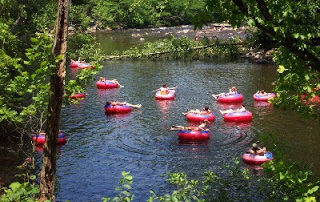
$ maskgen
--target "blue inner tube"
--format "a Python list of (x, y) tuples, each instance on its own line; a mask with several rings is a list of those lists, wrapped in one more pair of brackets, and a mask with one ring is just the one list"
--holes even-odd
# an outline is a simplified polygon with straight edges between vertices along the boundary
[(107, 108), (119, 106), (127, 108), (132, 108), (130, 106), (126, 105), (113, 105), (115, 106), (111, 105), (105, 105), (106, 108), (107, 106)]
[[(180, 130), (179, 133), (188, 133), (192, 132), (192, 130)], [(209, 131), (198, 131), (201, 133), (209, 133)]]
[(266, 152), (265, 155), (266, 158), (271, 159), (273, 156), (274, 155), (270, 152)]

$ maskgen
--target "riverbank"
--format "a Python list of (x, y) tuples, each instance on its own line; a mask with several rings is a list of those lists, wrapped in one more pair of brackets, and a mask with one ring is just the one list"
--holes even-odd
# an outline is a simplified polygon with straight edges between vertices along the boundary
[[(145, 44), (151, 41), (151, 46), (159, 47), (160, 39), (169, 39), (173, 37), (178, 38), (182, 38), (186, 37), (192, 40), (200, 42), (198, 46), (194, 46), (195, 50), (203, 50), (215, 46), (212, 42), (219, 42), (220, 45), (226, 42), (234, 41), (238, 45), (240, 57), (247, 58), (254, 62), (259, 64), (272, 62), (272, 51), (267, 51), (258, 49), (248, 48), (246, 44), (248, 27), (244, 26), (237, 28), (232, 28), (230, 24), (224, 23), (211, 23), (201, 29), (194, 30), (194, 26), (190, 25), (177, 26), (173, 27), (161, 27), (157, 28), (135, 29), (107, 31), (98, 31), (92, 34), (97, 36), (99, 42), (102, 43), (102, 49), (109, 49), (109, 45), (114, 45), (113, 50), (119, 49), (119, 52), (126, 52), (126, 54), (115, 54), (108, 50), (104, 58), (111, 59), (131, 58), (127, 54), (128, 47), (130, 48), (145, 49)], [(141, 51), (145, 57), (168, 54), (172, 52), (167, 50), (156, 50), (146, 53), (145, 50)], [(103, 44), (107, 40), (108, 46)], [(122, 44), (124, 40), (126, 43)], [(115, 37), (116, 34), (119, 37)], [(135, 56), (136, 51), (134, 51)]]

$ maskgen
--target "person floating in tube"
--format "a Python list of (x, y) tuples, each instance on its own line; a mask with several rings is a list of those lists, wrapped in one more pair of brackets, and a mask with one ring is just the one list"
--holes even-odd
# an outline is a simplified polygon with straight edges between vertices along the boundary
[(268, 93), (267, 93), (263, 90), (258, 90), (256, 94), (261, 95), (268, 95)]
[(187, 112), (182, 113), (183, 115), (187, 115), (189, 113), (204, 114), (209, 114), (213, 112), (208, 108), (210, 107), (206, 106), (200, 111), (199, 109), (195, 109), (194, 111), (194, 109), (190, 110)]
[(184, 126), (176, 125), (178, 126), (173, 125), (170, 129), (171, 130), (193, 130), (204, 131), (208, 131), (210, 130), (206, 128), (208, 123), (210, 122), (207, 120), (206, 119), (203, 123), (196, 127)]
[(262, 149), (257, 143), (253, 143), (251, 148), (247, 151), (247, 153), (257, 155), (263, 156), (266, 152), (266, 147), (262, 147)]
[(238, 112), (243, 112), (247, 111), (245, 107), (243, 106), (239, 107), (241, 108), (235, 109), (230, 109), (224, 110), (220, 110), (221, 114), (224, 114)]
[(229, 95), (238, 94), (237, 89), (235, 86), (232, 86), (230, 90), (229, 88), (229, 94), (228, 92)]
[(213, 94), (211, 95), (216, 99), (220, 96), (225, 96), (238, 94), (237, 89), (235, 86), (232, 86), (231, 89), (230, 88), (228, 93)]
[(135, 105), (125, 102), (113, 101), (108, 101), (107, 100), (106, 105), (117, 106), (125, 105), (135, 108), (141, 108), (141, 104)]
[(161, 96), (162, 95), (166, 95), (169, 94), (169, 90), (174, 90), (178, 87), (170, 87), (172, 88), (166, 86), (168, 85), (164, 84), (163, 84), (161, 88), (160, 86), (160, 88), (155, 90), (156, 91), (160, 91)]
[[(117, 84), (118, 84), (118, 85), (120, 88), (125, 87), (121, 85), (117, 80), (118, 79), (111, 79), (113, 80), (109, 80), (111, 81)], [(100, 77), (99, 80), (101, 82), (105, 82), (108, 80), (104, 77)]]

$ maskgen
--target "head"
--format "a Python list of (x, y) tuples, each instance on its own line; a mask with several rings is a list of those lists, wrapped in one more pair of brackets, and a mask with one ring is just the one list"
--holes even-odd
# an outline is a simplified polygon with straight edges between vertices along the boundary
[(165, 84), (163, 84), (162, 87), (167, 88), (167, 85)]
[(206, 105), (203, 109), (204, 111), (208, 111), (209, 109), (208, 105), (207, 107)]
[(234, 86), (232, 86), (231, 90), (233, 91), (237, 91), (237, 88)]
[(111, 101), (107, 101), (106, 104), (107, 105), (111, 105), (113, 103)]
[(258, 148), (258, 145), (255, 143), (253, 143), (252, 146), (254, 148)]
[(263, 90), (261, 90), (260, 93), (264, 94), (266, 92)]
[(208, 123), (210, 122), (206, 119), (205, 119), (203, 123), (207, 124)]

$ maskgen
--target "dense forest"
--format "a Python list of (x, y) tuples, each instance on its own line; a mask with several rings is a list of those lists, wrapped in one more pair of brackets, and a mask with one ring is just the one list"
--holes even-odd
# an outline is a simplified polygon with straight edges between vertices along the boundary
[[(59, 110), (65, 104), (72, 101), (68, 100), (68, 96), (76, 92), (83, 92), (87, 83), (102, 67), (99, 63), (102, 59), (102, 54), (92, 36), (85, 31), (137, 28), (143, 28), (192, 24), (199, 28), (207, 23), (227, 21), (234, 27), (247, 26), (252, 27), (253, 32), (246, 42), (252, 48), (258, 48), (268, 50), (273, 49), (273, 59), (278, 68), (278, 75), (275, 82), (274, 90), (278, 95), (273, 102), (277, 106), (294, 110), (318, 120), (320, 119), (320, 110), (319, 103), (313, 102), (312, 98), (320, 95), (320, 32), (320, 2), (315, 0), (299, 1), (288, 0), (284, 1), (260, 0), (251, 1), (241, 0), (210, 0), (206, 1), (186, 0), (169, 1), (141, 0), (73, 0), (71, 5), (66, 4), (69, 15), (64, 17), (68, 21), (69, 31), (67, 51), (58, 53), (54, 51), (57, 26), (56, 22), (58, 2), (50, 0), (1, 0), (0, 5), (0, 38), (1, 42), (0, 57), (0, 117), (1, 139), (5, 156), (8, 152), (7, 142), (17, 142), (20, 146), (17, 150), (31, 149), (28, 139), (33, 133), (45, 130), (52, 135), (53, 146), (58, 132), (50, 122), (50, 114), (49, 99), (53, 92), (52, 79), (57, 66), (65, 66), (66, 59), (81, 57), (91, 62), (96, 68), (83, 71), (74, 79), (69, 81), (61, 80), (63, 84), (60, 90), (62, 100), (58, 105)], [(191, 40), (174, 38), (167, 41), (168, 46), (161, 50), (174, 50), (172, 54), (177, 54), (200, 45)], [(202, 56), (206, 55), (210, 56), (220, 54), (237, 55), (236, 47), (232, 45), (218, 51), (209, 48), (207, 52), (197, 53)], [(181, 196), (180, 200), (186, 200), (192, 197), (195, 185), (188, 181), (185, 176), (172, 176), (182, 178), (185, 182), (179, 193), (184, 192), (190, 194)], [(295, 197), (308, 197), (318, 190), (314, 184), (308, 184), (308, 187), (297, 192)], [(28, 198), (31, 194), (38, 193), (32, 184), (24, 194)], [(149, 52), (158, 51), (159, 45), (145, 45)], [(141, 50), (133, 49), (124, 53), (130, 55), (134, 51), (138, 56)], [(124, 177), (131, 183), (130, 176), (124, 173)], [(167, 200), (167, 198), (158, 196), (157, 200)], [(201, 45), (211, 45), (209, 41)], [(208, 182), (213, 177), (209, 175)], [(199, 192), (199, 199), (203, 196)], [(52, 195), (44, 198), (48, 200)], [(170, 59), (178, 59), (178, 56)], [(188, 51), (187, 57), (191, 55)]]

